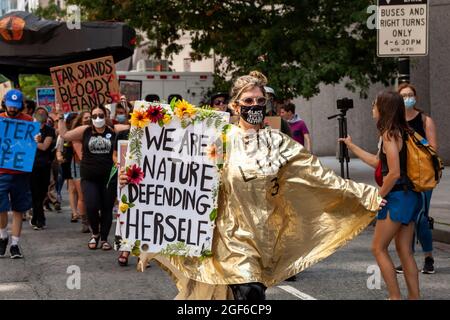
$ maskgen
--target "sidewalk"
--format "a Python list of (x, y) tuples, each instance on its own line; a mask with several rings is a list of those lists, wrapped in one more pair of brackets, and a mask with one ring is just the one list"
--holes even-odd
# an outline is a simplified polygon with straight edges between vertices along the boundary
[[(440, 183), (433, 192), (430, 209), (430, 216), (434, 218), (435, 222), (434, 221), (433, 239), (439, 242), (450, 243), (450, 167), (446, 167), (443, 172), (443, 176)], [(361, 160), (352, 158), (349, 163), (349, 170), (350, 178), (355, 181), (375, 185), (374, 176), (374, 170), (362, 162)], [(339, 160), (334, 157), (320, 157), (322, 164), (334, 170), (338, 174), (340, 175), (340, 165)]]

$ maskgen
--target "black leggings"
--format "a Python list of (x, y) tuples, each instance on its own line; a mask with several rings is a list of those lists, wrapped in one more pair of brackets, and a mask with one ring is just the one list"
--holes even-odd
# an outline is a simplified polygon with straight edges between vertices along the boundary
[(97, 181), (86, 180), (82, 179), (81, 182), (81, 186), (84, 198), (84, 202), (90, 225), (93, 234), (96, 235), (100, 233), (100, 237), (101, 241), (107, 241), (108, 236), (112, 225), (112, 211), (116, 195), (114, 191), (116, 187), (115, 183), (110, 183), (109, 188), (107, 188), (104, 179)]
[(31, 223), (34, 225), (45, 225), (46, 221), (43, 207), (43, 203), (48, 191), (48, 187), (50, 183), (50, 175), (51, 169), (50, 165), (42, 167), (34, 167), (31, 176), (31, 185), (32, 197), (33, 213)]

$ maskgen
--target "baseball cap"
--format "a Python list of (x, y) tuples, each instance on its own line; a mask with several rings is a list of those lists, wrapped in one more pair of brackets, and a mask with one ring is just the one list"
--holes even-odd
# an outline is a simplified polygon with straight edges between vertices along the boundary
[(21, 91), (16, 89), (10, 89), (5, 95), (5, 103), (6, 107), (11, 107), (19, 109), (22, 109), (23, 107), (23, 95)]
[(275, 92), (273, 88), (266, 86), (264, 88), (266, 92), (267, 93), (271, 94), (275, 96)]

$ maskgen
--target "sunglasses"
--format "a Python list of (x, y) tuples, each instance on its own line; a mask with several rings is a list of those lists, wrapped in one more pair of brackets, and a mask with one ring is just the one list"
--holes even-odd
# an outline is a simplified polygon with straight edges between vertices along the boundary
[(262, 97), (250, 98), (250, 97), (248, 98), (237, 100), (239, 102), (243, 105), (246, 106), (251, 106), (255, 104), (261, 106), (265, 106), (267, 103), (267, 99), (266, 97)]
[(103, 119), (105, 118), (105, 115), (103, 114), (95, 114), (90, 117), (95, 120), (96, 119), (98, 118)]
[(214, 101), (214, 103), (213, 104), (218, 106), (221, 105), (225, 105), (229, 102), (220, 100), (218, 101)]

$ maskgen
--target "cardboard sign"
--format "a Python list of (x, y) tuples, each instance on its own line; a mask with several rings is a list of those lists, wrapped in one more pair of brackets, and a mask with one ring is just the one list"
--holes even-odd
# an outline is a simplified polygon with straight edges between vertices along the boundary
[[(120, 250), (129, 251), (135, 248), (144, 252), (186, 256), (204, 256), (210, 252), (217, 213), (220, 172), (223, 163), (219, 163), (223, 129), (228, 124), (229, 116), (208, 110), (196, 109), (198, 120), (194, 121), (187, 118), (180, 119), (177, 115), (177, 108), (173, 113), (168, 105), (163, 105), (165, 110), (164, 122), (150, 123), (144, 127), (134, 126), (132, 116), (126, 161), (128, 170), (135, 168), (143, 173), (142, 180), (137, 183), (131, 183), (121, 189), (120, 196), (121, 202), (117, 219), (116, 236), (121, 242)], [(134, 114), (143, 110), (140, 118), (150, 114), (156, 118), (157, 111), (149, 110), (150, 103), (140, 101), (135, 103)]]
[(377, 53), (379, 57), (420, 56), (424, 56), (428, 54), (428, 32), (429, 0), (378, 0), (377, 27), (377, 34), (378, 40)]
[(33, 138), (40, 132), (40, 124), (36, 122), (25, 121), (6, 118), (0, 118), (0, 168), (26, 172), (31, 172), (32, 170), (37, 147), (37, 144)]
[(120, 101), (119, 85), (117, 79), (114, 60), (112, 56), (101, 58), (55, 67), (50, 69), (52, 80), (56, 90), (57, 99), (60, 104), (63, 111), (68, 112), (73, 111), (78, 112), (82, 110), (90, 110), (95, 106), (109, 104)]
[(272, 128), (272, 129), (276, 129), (280, 130), (281, 128), (281, 117), (277, 116), (266, 116), (264, 120), (265, 124)]
[(52, 87), (48, 87), (44, 88), (37, 88), (36, 91), (36, 95), (37, 107), (42, 107), (46, 109), (49, 113), (56, 113), (56, 93), (54, 88)]
[(123, 80), (119, 80), (120, 90), (121, 94), (126, 96), (127, 100), (130, 101), (136, 101), (141, 100), (142, 90), (142, 81), (138, 80), (125, 80), (121, 79)]

